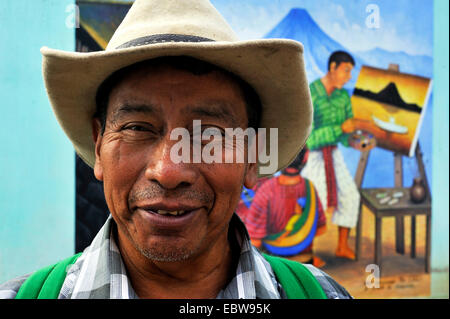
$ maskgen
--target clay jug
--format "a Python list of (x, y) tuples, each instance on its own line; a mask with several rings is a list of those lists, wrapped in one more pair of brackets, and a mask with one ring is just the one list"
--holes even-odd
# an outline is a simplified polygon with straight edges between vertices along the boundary
[(414, 178), (413, 184), (411, 188), (410, 189), (410, 197), (412, 202), (417, 203), (422, 203), (426, 198), (426, 191), (425, 187), (421, 178)]

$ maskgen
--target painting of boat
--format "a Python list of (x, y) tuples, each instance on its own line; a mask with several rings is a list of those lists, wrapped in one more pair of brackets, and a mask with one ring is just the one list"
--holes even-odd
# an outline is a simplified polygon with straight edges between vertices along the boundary
[(379, 119), (376, 116), (372, 115), (375, 125), (376, 125), (380, 128), (388, 132), (396, 133), (401, 134), (406, 134), (408, 131), (408, 127), (399, 125), (395, 123), (395, 119), (394, 117), (390, 117), (389, 122), (386, 122)]

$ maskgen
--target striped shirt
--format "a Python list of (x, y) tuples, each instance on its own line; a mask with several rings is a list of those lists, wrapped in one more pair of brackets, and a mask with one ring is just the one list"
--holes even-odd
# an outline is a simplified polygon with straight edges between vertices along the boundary
[[(139, 299), (134, 291), (129, 279), (118, 248), (115, 242), (113, 234), (114, 221), (110, 216), (91, 244), (69, 269), (57, 299)], [(217, 295), (216, 299), (275, 299), (286, 298), (286, 294), (276, 278), (270, 265), (255, 247), (251, 245), (245, 226), (235, 213), (230, 223), (230, 231), (234, 232), (236, 240), (240, 248), (240, 255), (235, 277)], [(328, 298), (335, 299), (347, 299), (351, 297), (346, 290), (324, 272), (310, 265), (305, 265), (318, 280)], [(0, 299), (13, 299), (29, 274), (12, 280), (0, 285)]]
[(307, 145), (310, 150), (314, 150), (319, 149), (325, 146), (335, 145), (339, 142), (348, 147), (348, 134), (343, 133), (341, 126), (344, 121), (353, 117), (353, 113), (349, 95), (345, 89), (335, 89), (329, 97), (320, 79), (318, 79), (310, 84), (310, 91), (314, 110), (312, 131), (307, 141)]

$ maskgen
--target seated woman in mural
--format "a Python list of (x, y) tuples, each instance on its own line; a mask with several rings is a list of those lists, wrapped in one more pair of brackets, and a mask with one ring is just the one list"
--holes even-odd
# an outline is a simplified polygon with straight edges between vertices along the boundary
[(244, 186), (241, 194), (241, 198), (236, 209), (236, 213), (241, 219), (245, 224), (245, 219), (247, 214), (249, 211), (254, 198), (257, 191), (264, 183), (272, 178), (273, 177), (263, 177), (258, 179), (257, 184), (252, 188), (247, 188)]
[(244, 220), (253, 245), (259, 248), (263, 248), (271, 254), (283, 256), (290, 256), (297, 255), (301, 262), (310, 263), (317, 267), (323, 267), (325, 262), (318, 257), (313, 255), (313, 241), (315, 237), (324, 233), (326, 229), (326, 218), (320, 200), (312, 183), (308, 180), (301, 177), (300, 173), (308, 158), (308, 151), (305, 147), (299, 154), (294, 161), (277, 176), (266, 181), (257, 191)]

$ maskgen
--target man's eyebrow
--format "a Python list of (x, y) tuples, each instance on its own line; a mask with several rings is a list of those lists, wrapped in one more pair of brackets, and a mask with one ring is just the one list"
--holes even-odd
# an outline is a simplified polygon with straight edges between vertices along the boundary
[(157, 112), (157, 107), (151, 104), (142, 104), (124, 103), (119, 107), (115, 110), (113, 112), (111, 116), (111, 120), (113, 123), (117, 121), (121, 116), (125, 114), (138, 113), (149, 114), (153, 114)]
[(212, 100), (210, 101), (202, 102), (201, 104), (188, 106), (186, 112), (192, 115), (194, 115), (212, 118), (216, 118), (222, 120), (228, 124), (231, 124), (233, 128), (239, 127), (240, 126), (239, 122), (230, 110), (234, 107), (226, 101), (220, 100)]

